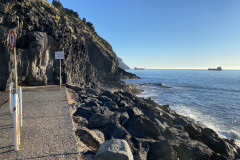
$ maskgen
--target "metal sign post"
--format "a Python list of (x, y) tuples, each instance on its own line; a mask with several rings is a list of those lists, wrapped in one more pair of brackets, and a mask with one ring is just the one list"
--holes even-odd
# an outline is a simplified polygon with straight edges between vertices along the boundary
[(60, 69), (60, 77), (59, 75), (60, 79), (59, 81), (61, 82), (59, 82), (60, 84), (60, 90), (61, 88), (62, 81), (61, 74), (61, 59), (59, 59), (60, 62), (59, 63), (60, 67), (59, 65)]
[(61, 76), (61, 59), (64, 59), (64, 51), (56, 51), (55, 54), (55, 59), (59, 59), (59, 66), (60, 64), (59, 69), (60, 67), (59, 81), (60, 85), (59, 86), (61, 90), (62, 79)]
[[(16, 48), (16, 35), (14, 31), (12, 30), (10, 30), (9, 35), (9, 45), (12, 50), (13, 48), (14, 56), (14, 62), (15, 80), (15, 85), (16, 89), (15, 90), (15, 94), (13, 94), (13, 87), (11, 83), (10, 82), (9, 89), (9, 102), (10, 112), (13, 113), (14, 117), (14, 131), (15, 147), (15, 151), (17, 151), (19, 150), (20, 142), (20, 122), (22, 126), (22, 91), (20, 86), (19, 91), (18, 89), (18, 82), (17, 71), (17, 67)], [(20, 97), (21, 99), (19, 99), (19, 95)]]
[(9, 35), (9, 44), (11, 49), (13, 49), (14, 53), (14, 59), (15, 73), (15, 88), (16, 86), (15, 93), (19, 92), (18, 91), (18, 85), (17, 78), (18, 80), (17, 75), (17, 67), (16, 52), (16, 35), (14, 31), (12, 30), (10, 30)]
[(17, 79), (18, 81), (17, 70), (17, 66), (16, 53), (16, 47), (14, 47), (14, 57), (15, 63), (14, 61), (15, 65), (15, 84), (16, 90), (15, 88), (15, 93), (17, 93), (18, 89), (18, 83)]

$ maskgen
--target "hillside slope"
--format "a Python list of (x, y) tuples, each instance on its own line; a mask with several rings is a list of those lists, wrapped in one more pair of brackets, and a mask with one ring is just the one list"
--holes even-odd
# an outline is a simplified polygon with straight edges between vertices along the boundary
[(96, 86), (102, 82), (106, 84), (109, 79), (113, 79), (124, 85), (118, 80), (120, 75), (123, 76), (124, 72), (119, 67), (117, 57), (113, 50), (111, 45), (97, 34), (92, 23), (86, 22), (86, 18), (80, 19), (78, 13), (68, 9), (64, 8), (60, 2), (54, 1), (52, 5), (45, 0), (0, 0), (0, 90), (5, 90), (8, 83), (13, 81), (14, 75), (14, 57), (7, 41), (9, 30), (12, 29), (17, 33), (17, 52), (18, 70), (19, 84), (36, 85), (57, 84), (59, 81), (59, 61), (54, 59), (55, 51), (64, 50), (65, 54), (65, 59), (62, 64), (62, 79), (63, 83), (76, 84), (83, 86)]

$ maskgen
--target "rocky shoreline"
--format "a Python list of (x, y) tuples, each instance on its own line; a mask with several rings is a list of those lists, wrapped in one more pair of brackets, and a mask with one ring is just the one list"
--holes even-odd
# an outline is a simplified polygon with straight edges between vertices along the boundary
[(140, 98), (128, 92), (120, 91), (111, 92), (104, 89), (97, 89), (74, 87), (68, 85), (68, 92), (71, 92), (76, 102), (73, 117), (75, 124), (77, 139), (87, 147), (81, 153), (82, 159), (109, 159), (114, 155), (115, 159), (156, 160), (160, 159), (201, 160), (215, 160), (240, 159), (240, 149), (232, 139), (226, 139), (220, 138), (216, 132), (189, 118), (182, 116), (171, 110), (168, 105), (160, 106), (152, 100)]
[[(52, 4), (45, 0), (0, 0), (0, 75), (0, 90), (4, 91), (8, 88), (8, 84), (14, 80), (14, 58), (8, 45), (8, 35), (10, 30), (14, 30), (18, 36), (16, 46), (18, 69), (18, 79), (20, 85), (40, 86), (58, 84), (59, 82), (59, 61), (56, 61), (54, 57), (55, 51), (64, 50), (65, 56), (62, 64), (62, 82), (65, 84), (75, 84), (76, 86), (67, 85), (69, 94), (71, 94), (73, 111), (73, 119), (75, 123), (76, 135), (79, 142), (79, 148), (81, 155), (81, 159), (115, 159), (155, 160), (162, 159), (205, 160), (209, 159), (216, 160), (235, 159), (240, 158), (240, 149), (235, 144), (233, 140), (220, 138), (214, 131), (186, 117), (181, 116), (171, 110), (169, 106), (160, 106), (150, 99), (139, 98), (132, 94), (137, 92), (134, 86), (128, 86), (119, 79), (124, 79), (139, 78), (134, 75), (120, 68), (117, 57), (110, 44), (96, 33), (94, 26), (91, 22), (87, 22), (85, 17), (80, 18), (79, 14), (69, 9), (64, 8), (60, 2), (54, 0)], [(161, 83), (157, 85), (164, 87)]]

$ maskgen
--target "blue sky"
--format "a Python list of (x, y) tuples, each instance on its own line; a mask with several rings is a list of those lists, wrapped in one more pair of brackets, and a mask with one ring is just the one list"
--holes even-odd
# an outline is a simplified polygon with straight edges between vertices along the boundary
[(180, 69), (204, 69), (210, 67), (216, 67), (220, 65), (225, 69), (240, 69), (240, 0), (122, 0), (118, 1), (110, 0), (60, 0), (64, 7), (72, 9), (78, 12), (81, 19), (84, 17), (89, 21), (93, 23), (98, 34), (108, 41), (113, 47), (116, 54), (123, 59), (125, 63), (131, 67), (159, 68)]

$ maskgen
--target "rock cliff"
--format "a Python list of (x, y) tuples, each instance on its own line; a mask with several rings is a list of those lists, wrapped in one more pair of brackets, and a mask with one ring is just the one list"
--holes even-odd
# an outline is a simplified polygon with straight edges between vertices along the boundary
[(123, 69), (130, 69), (130, 67), (125, 64), (122, 59), (118, 57), (119, 67)]
[(92, 23), (87, 22), (85, 18), (81, 19), (77, 13), (71, 10), (64, 8), (60, 2), (54, 0), (52, 5), (45, 0), (0, 0), (0, 90), (5, 90), (8, 83), (14, 81), (14, 56), (8, 44), (8, 35), (10, 30), (13, 29), (17, 35), (17, 59), (19, 83), (29, 85), (38, 85), (55, 84), (59, 83), (59, 61), (54, 59), (55, 51), (63, 50), (65, 53), (65, 58), (62, 64), (62, 79), (63, 83), (76, 84), (83, 86), (96, 86), (100, 83), (106, 83), (109, 79), (118, 81), (120, 85), (124, 86), (123, 82), (119, 82), (119, 76), (124, 76), (125, 72), (121, 69), (120, 70), (116, 55), (113, 50), (111, 45), (97, 34)]

